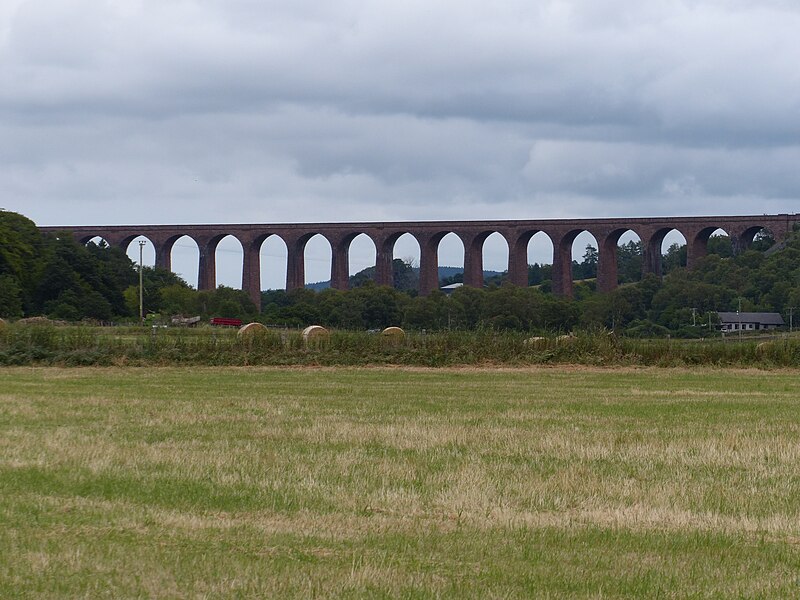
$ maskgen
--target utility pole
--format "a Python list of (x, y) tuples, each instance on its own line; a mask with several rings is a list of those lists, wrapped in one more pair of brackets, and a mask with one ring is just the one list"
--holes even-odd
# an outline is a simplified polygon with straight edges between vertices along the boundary
[(793, 311), (795, 307), (789, 307), (789, 321), (790, 331), (789, 329), (790, 335), (793, 331)]
[(697, 309), (693, 307), (691, 310), (692, 310), (693, 327), (696, 327), (696, 319)]
[(140, 325), (143, 326), (144, 324), (143, 297), (143, 248), (146, 243), (144, 240), (140, 240), (139, 244), (139, 309)]
[(742, 327), (741, 306), (741, 297), (739, 297), (738, 300), (737, 317), (738, 315), (738, 325), (739, 337), (741, 341), (742, 335)]

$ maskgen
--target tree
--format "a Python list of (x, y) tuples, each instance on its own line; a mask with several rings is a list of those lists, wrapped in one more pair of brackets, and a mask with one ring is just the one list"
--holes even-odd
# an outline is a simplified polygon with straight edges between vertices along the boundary
[(687, 266), (687, 249), (686, 245), (681, 245), (674, 243), (669, 246), (666, 253), (662, 257), (662, 274), (666, 274), (678, 268)]
[(642, 245), (641, 241), (632, 241), (617, 247), (617, 262), (618, 278), (620, 283), (632, 283), (640, 280), (642, 275), (642, 266), (643, 260)]
[(21, 317), (23, 313), (22, 291), (16, 278), (9, 273), (0, 274), (0, 317), (9, 318)]
[(728, 235), (713, 235), (708, 239), (707, 246), (707, 254), (715, 254), (723, 258), (729, 258), (733, 256), (733, 247), (731, 239)]
[(552, 281), (552, 265), (535, 263), (528, 266), (528, 285), (533, 286), (540, 285), (546, 281)]
[(573, 279), (588, 279), (597, 277), (597, 270), (599, 259), (599, 254), (597, 249), (590, 244), (587, 244), (581, 264), (573, 260)]

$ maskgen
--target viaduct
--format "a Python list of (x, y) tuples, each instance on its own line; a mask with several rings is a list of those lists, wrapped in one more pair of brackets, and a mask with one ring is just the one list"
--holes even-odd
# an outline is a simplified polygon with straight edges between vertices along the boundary
[(427, 294), (438, 288), (438, 246), (444, 236), (454, 232), (464, 245), (464, 285), (479, 287), (483, 285), (483, 243), (489, 235), (498, 232), (508, 244), (508, 275), (511, 282), (520, 286), (527, 286), (527, 243), (539, 232), (546, 234), (553, 246), (553, 292), (563, 296), (572, 295), (572, 245), (576, 237), (584, 231), (591, 233), (598, 243), (599, 258), (597, 287), (601, 291), (611, 291), (618, 285), (616, 250), (620, 237), (629, 230), (641, 239), (644, 254), (643, 272), (661, 274), (661, 244), (669, 231), (678, 230), (687, 241), (687, 266), (691, 266), (706, 253), (708, 238), (720, 228), (731, 237), (735, 252), (746, 249), (760, 231), (769, 231), (780, 244), (800, 221), (800, 214), (740, 216), (534, 220), (277, 224), (94, 226), (41, 227), (42, 232), (69, 232), (83, 244), (99, 236), (110, 245), (126, 249), (135, 238), (143, 235), (155, 246), (156, 266), (171, 269), (171, 248), (183, 235), (192, 238), (199, 248), (198, 290), (216, 288), (215, 252), (220, 241), (229, 235), (238, 239), (243, 249), (242, 289), (246, 290), (258, 307), (260, 303), (260, 247), (269, 236), (277, 236), (285, 242), (287, 249), (286, 290), (304, 287), (304, 252), (307, 242), (317, 234), (329, 241), (332, 251), (331, 286), (338, 289), (347, 289), (349, 272), (349, 247), (355, 237), (363, 233), (372, 240), (376, 249), (376, 282), (381, 285), (392, 285), (392, 266), (394, 245), (400, 236), (410, 233), (420, 246), (420, 294)]

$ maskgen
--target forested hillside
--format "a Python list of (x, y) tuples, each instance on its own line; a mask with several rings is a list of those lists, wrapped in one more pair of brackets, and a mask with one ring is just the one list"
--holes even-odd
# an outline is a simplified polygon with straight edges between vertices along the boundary
[[(438, 291), (426, 297), (417, 297), (414, 269), (402, 260), (394, 260), (395, 288), (379, 287), (372, 282), (374, 267), (350, 277), (352, 290), (345, 292), (330, 289), (318, 292), (309, 289), (263, 291), (261, 315), (243, 291), (226, 288), (199, 292), (175, 275), (159, 268), (143, 268), (145, 312), (166, 318), (174, 314), (235, 317), (279, 325), (300, 326), (315, 323), (341, 328), (369, 329), (395, 325), (427, 330), (488, 328), (532, 331), (568, 331), (578, 327), (604, 327), (633, 336), (683, 335), (692, 336), (708, 335), (717, 311), (736, 310), (740, 302), (745, 311), (774, 311), (785, 315), (792, 307), (800, 307), (800, 239), (796, 233), (781, 249), (765, 252), (771, 241), (763, 238), (750, 250), (734, 256), (728, 237), (711, 237), (708, 255), (691, 270), (685, 269), (686, 246), (672, 245), (663, 256), (663, 278), (651, 275), (641, 280), (641, 245), (635, 241), (618, 247), (620, 287), (610, 294), (597, 294), (594, 289), (598, 253), (589, 245), (581, 261), (574, 261), (575, 299), (558, 298), (550, 293), (551, 265), (530, 264), (528, 289), (506, 285), (503, 274), (489, 278), (484, 289), (462, 287), (449, 296)], [(11, 318), (42, 315), (67, 321), (94, 320), (135, 320), (138, 315), (138, 270), (124, 252), (116, 248), (77, 244), (70, 235), (42, 236), (33, 222), (18, 214), (0, 211), (0, 317)]]

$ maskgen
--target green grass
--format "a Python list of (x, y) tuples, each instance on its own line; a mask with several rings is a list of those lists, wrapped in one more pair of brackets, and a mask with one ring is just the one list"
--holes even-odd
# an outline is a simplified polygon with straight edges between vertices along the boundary
[(796, 597), (800, 591), (800, 382), (796, 371), (541, 368), (537, 369), (246, 369), (196, 368), (106, 369), (12, 368), (0, 369), (0, 597), (337, 598), (440, 598)]

